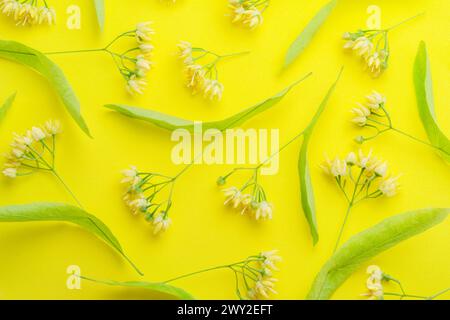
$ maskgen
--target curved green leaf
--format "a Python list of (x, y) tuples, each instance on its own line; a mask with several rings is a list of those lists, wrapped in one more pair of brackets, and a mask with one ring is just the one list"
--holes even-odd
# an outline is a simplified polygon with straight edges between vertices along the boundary
[(94, 216), (77, 207), (65, 204), (53, 203), (32, 203), (34, 204), (17, 205), (0, 207), (0, 222), (42, 222), (46, 221), (59, 222), (69, 222), (75, 224), (99, 237), (122, 255), (133, 267), (139, 274), (143, 275), (125, 254), (119, 242), (107, 226), (100, 220)]
[(56, 91), (72, 117), (83, 131), (89, 136), (90, 136), (89, 130), (81, 114), (79, 101), (76, 95), (61, 69), (53, 62), (40, 52), (24, 45), (19, 42), (0, 40), (0, 57), (29, 67), (45, 77)]
[(104, 0), (94, 0), (98, 24), (100, 28), (100, 29), (103, 33), (104, 27), (105, 17), (105, 13)]
[(16, 93), (13, 94), (7, 98), (7, 99), (0, 108), (0, 121), (4, 118), (7, 112), (12, 105), (15, 99), (16, 95)]
[(368, 261), (380, 253), (392, 247), (405, 240), (421, 233), (444, 221), (450, 213), (450, 209), (424, 209), (410, 212), (394, 216), (386, 219), (380, 223), (350, 238), (326, 263), (316, 277), (307, 298), (311, 300), (323, 300), (330, 299), (334, 292), (364, 263)]
[(302, 32), (292, 44), (288, 50), (285, 59), (284, 66), (285, 68), (289, 66), (303, 51), (308, 45), (318, 31), (322, 25), (326, 20), (333, 10), (337, 3), (337, 0), (332, 0), (323, 7), (308, 24)]
[(102, 284), (111, 286), (115, 286), (133, 288), (149, 290), (156, 293), (160, 293), (164, 294), (183, 300), (196, 300), (191, 294), (180, 288), (172, 286), (168, 284), (162, 283), (154, 283), (138, 281), (126, 282), (109, 281), (97, 280), (82, 276), (81, 277), (82, 279)]
[(430, 62), (428, 56), (425, 42), (422, 41), (419, 46), (416, 58), (414, 70), (414, 80), (419, 112), (421, 120), (426, 131), (430, 142), (440, 150), (440, 154), (446, 161), (450, 162), (450, 141), (441, 130), (437, 122), (435, 113), (433, 92)]
[[(113, 104), (105, 105), (105, 107), (118, 112), (128, 117), (145, 121), (164, 129), (170, 130), (183, 129), (189, 130), (190, 132), (194, 132), (194, 121), (187, 120), (155, 111), (135, 107)], [(310, 76), (311, 72), (303, 78), (272, 97), (254, 106), (244, 110), (228, 118), (218, 121), (202, 123), (203, 129), (217, 129), (222, 131), (231, 128), (239, 126), (251, 118), (271, 108), (282, 100), (292, 88)]]
[(300, 152), (298, 167), (300, 183), (302, 207), (306, 218), (310, 227), (310, 231), (313, 239), (313, 244), (316, 245), (319, 240), (318, 228), (317, 223), (316, 215), (314, 191), (311, 179), (308, 158), (308, 154), (309, 144), (315, 127), (326, 107), (331, 96), (334, 91), (344, 69), (341, 69), (337, 79), (328, 91), (325, 97), (321, 103), (318, 110), (304, 133), (304, 140)]

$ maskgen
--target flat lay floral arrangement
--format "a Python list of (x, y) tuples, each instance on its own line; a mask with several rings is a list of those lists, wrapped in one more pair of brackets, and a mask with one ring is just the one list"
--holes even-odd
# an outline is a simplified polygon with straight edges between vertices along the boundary
[[(41, 1), (0, 0), (0, 150), (3, 156), (0, 185), (0, 299), (310, 299), (314, 300), (337, 299), (448, 299), (450, 292), (449, 224), (450, 202), (450, 116), (448, 108), (448, 42), (438, 34), (450, 28), (447, 14), (450, 4), (435, 0), (409, 2), (407, 6), (391, 1), (333, 1), (205, 0), (135, 0), (125, 4), (119, 0)], [(232, 133), (247, 133), (247, 144), (227, 146)], [(181, 161), (174, 161), (181, 136), (189, 138)]]

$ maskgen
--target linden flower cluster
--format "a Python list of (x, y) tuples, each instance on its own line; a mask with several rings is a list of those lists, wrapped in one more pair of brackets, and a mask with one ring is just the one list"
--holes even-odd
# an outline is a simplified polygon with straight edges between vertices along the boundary
[[(127, 89), (130, 94), (139, 93), (137, 94), (142, 94), (147, 85), (146, 77), (148, 72), (152, 69), (152, 63), (150, 60), (154, 47), (151, 42), (154, 31), (151, 27), (151, 22), (138, 23), (135, 30), (121, 36), (130, 36), (135, 38), (138, 45), (138, 47), (128, 50), (121, 54), (113, 53), (113, 57), (118, 64), (118, 68), (127, 83)], [(128, 56), (128, 53), (137, 52), (136, 56)], [(131, 62), (131, 68), (129, 65)]]
[[(171, 220), (169, 217), (169, 213), (172, 203), (171, 199), (172, 195), (174, 179), (157, 174), (140, 172), (136, 167), (133, 166), (128, 169), (123, 171), (123, 178), (121, 182), (127, 186), (127, 190), (123, 199), (133, 215), (144, 214), (145, 219), (152, 224), (154, 235), (165, 231), (171, 226)], [(157, 202), (155, 197), (167, 187), (171, 187), (169, 199), (163, 202)]]
[(0, 0), (0, 11), (4, 14), (12, 17), (16, 21), (16, 25), (24, 26), (29, 25), (47, 24), (50, 25), (55, 24), (56, 20), (56, 13), (53, 8), (48, 6), (45, 0), (40, 1), (38, 0), (27, 0), (23, 1), (15, 0)]
[[(357, 155), (353, 152), (349, 153), (345, 159), (341, 159), (337, 157), (332, 161), (328, 159), (321, 166), (325, 172), (333, 177), (345, 195), (352, 205), (365, 199), (372, 199), (384, 196), (391, 197), (396, 194), (398, 186), (398, 177), (388, 176), (388, 165), (387, 163), (372, 156), (372, 151), (365, 155), (361, 149)], [(354, 192), (348, 192), (349, 187)]]
[(178, 45), (178, 56), (183, 61), (185, 76), (186, 74), (186, 86), (191, 90), (193, 94), (203, 93), (203, 96), (211, 100), (221, 100), (225, 86), (218, 80), (218, 73), (217, 64), (224, 58), (241, 54), (243, 53), (224, 55), (220, 55), (202, 48), (193, 47), (192, 44), (186, 41), (181, 41)]
[[(244, 264), (243, 270), (244, 284), (247, 291), (247, 297), (252, 300), (266, 299), (269, 298), (269, 294), (278, 294), (275, 290), (275, 284), (278, 280), (273, 277), (273, 271), (280, 271), (275, 264), (282, 260), (280, 256), (277, 255), (278, 251), (276, 250), (261, 252), (256, 258), (254, 267), (249, 265), (253, 262), (254, 257), (249, 257)], [(248, 285), (253, 280), (253, 286)]]
[[(28, 175), (34, 170), (54, 170), (55, 148), (55, 137), (60, 131), (60, 125), (58, 121), (49, 120), (42, 126), (34, 126), (24, 134), (20, 135), (15, 133), (13, 141), (11, 144), (11, 151), (5, 156), (7, 160), (4, 165), (3, 175), (13, 179), (19, 176)], [(45, 158), (45, 153), (50, 153), (50, 160)]]
[[(240, 189), (234, 186), (229, 188), (223, 189), (223, 192), (226, 199), (224, 203), (225, 206), (230, 206), (241, 213), (241, 215), (248, 214), (256, 220), (271, 220), (273, 217), (273, 205), (267, 201), (266, 194), (262, 186), (258, 182), (258, 173), (256, 169), (253, 175)], [(231, 173), (224, 177), (220, 177), (217, 181), (218, 186), (222, 186), (226, 184), (228, 178), (234, 173), (241, 169), (235, 169)]]
[(362, 58), (367, 69), (371, 73), (373, 77), (379, 77), (387, 68), (390, 54), (387, 34), (386, 30), (360, 30), (354, 33), (347, 32), (343, 35), (343, 39), (347, 41), (344, 46), (344, 49), (352, 50), (356, 55)]
[(270, 3), (270, 0), (229, 0), (229, 6), (232, 11), (232, 23), (239, 23), (248, 28), (253, 29), (262, 24), (263, 22), (263, 18), (262, 13), (266, 10)]

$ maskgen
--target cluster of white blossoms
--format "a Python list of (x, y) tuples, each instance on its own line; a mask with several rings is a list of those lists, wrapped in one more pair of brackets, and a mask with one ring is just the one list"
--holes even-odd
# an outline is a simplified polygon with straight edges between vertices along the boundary
[(226, 198), (224, 205), (230, 206), (235, 209), (239, 211), (243, 215), (248, 214), (257, 220), (271, 220), (273, 217), (273, 205), (266, 200), (265, 193), (263, 189), (259, 185), (253, 189), (253, 194), (245, 193), (246, 187), (242, 189), (238, 189), (237, 187), (232, 187), (224, 189), (223, 191)]
[[(279, 270), (276, 265), (276, 264), (282, 260), (276, 249), (271, 251), (262, 252), (258, 255), (249, 257), (244, 262), (231, 267), (233, 271), (239, 267), (244, 282), (244, 286), (247, 292), (246, 297), (251, 300), (268, 299), (270, 294), (278, 294), (275, 290), (275, 284), (278, 280), (273, 277), (273, 273)], [(238, 282), (236, 290), (241, 298), (239, 291), (239, 283)]]
[(229, 6), (232, 12), (232, 23), (239, 23), (248, 28), (253, 29), (262, 24), (263, 22), (263, 17), (262, 13), (266, 10), (269, 5), (270, 1), (268, 0), (229, 0)]
[(386, 102), (386, 97), (379, 93), (374, 90), (370, 95), (366, 96), (366, 104), (361, 104), (359, 103), (357, 108), (353, 108), (351, 111), (355, 116), (352, 120), (352, 122), (362, 127), (366, 126), (370, 120), (371, 115), (377, 117), (382, 117), (386, 115), (380, 114), (380, 110), (382, 113)]
[[(139, 172), (137, 168), (133, 166), (128, 169), (123, 171), (123, 178), (121, 182), (127, 186), (127, 191), (123, 198), (123, 199), (133, 215), (144, 214), (145, 219), (152, 224), (154, 235), (165, 231), (171, 226), (171, 220), (169, 217), (169, 212), (171, 205), (171, 200), (170, 198), (166, 201), (159, 203), (156, 202), (156, 196), (164, 189), (173, 183), (173, 179), (156, 174)], [(154, 181), (159, 178), (158, 182)]]
[[(223, 84), (218, 81), (218, 75), (217, 64), (223, 57), (202, 48), (193, 48), (190, 42), (182, 41), (178, 45), (178, 55), (183, 62), (185, 75), (186, 75), (186, 84), (193, 94), (203, 93), (204, 97), (213, 100), (221, 100), (223, 94), (224, 88)], [(199, 63), (202, 58), (206, 62), (203, 64)], [(213, 57), (212, 61), (207, 59)]]
[[(387, 69), (390, 52), (387, 37), (387, 31), (383, 30), (367, 31), (363, 31), (359, 31), (354, 33), (347, 32), (343, 35), (343, 39), (347, 41), (344, 46), (345, 49), (351, 50), (363, 59), (363, 60), (368, 71), (369, 70), (373, 77), (378, 77)], [(383, 47), (379, 47), (381, 43)]]
[[(372, 150), (367, 155), (360, 149), (357, 156), (354, 152), (349, 153), (345, 159), (341, 159), (337, 157), (333, 160), (327, 159), (321, 166), (325, 172), (334, 178), (349, 200), (350, 193), (360, 198), (355, 198), (351, 201), (355, 203), (365, 199), (373, 199), (383, 196), (392, 197), (397, 193), (398, 185), (398, 177), (388, 175), (388, 163), (378, 159), (372, 155)], [(356, 191), (348, 193), (347, 190), (349, 188)]]
[[(6, 159), (3, 172), (4, 176), (11, 178), (15, 178), (19, 176), (31, 174), (35, 169), (50, 170), (54, 170), (55, 141), (55, 137), (60, 131), (60, 125), (59, 121), (48, 120), (43, 126), (34, 126), (24, 134), (20, 135), (15, 133), (13, 141), (11, 144), (11, 151), (5, 155)], [(45, 156), (46, 152), (51, 155), (47, 158)]]
[[(124, 35), (125, 36), (132, 36), (135, 38), (138, 45), (136, 48), (130, 49), (121, 54), (113, 53), (113, 56), (116, 61), (119, 60), (118, 68), (121, 73), (127, 82), (127, 89), (130, 94), (139, 93), (137, 94), (142, 94), (147, 85), (146, 76), (152, 67), (152, 63), (150, 59), (154, 49), (154, 47), (151, 42), (154, 31), (151, 27), (151, 22), (138, 23), (135, 30)], [(129, 53), (137, 52), (136, 56), (129, 56)], [(131, 68), (129, 65), (131, 63)]]
[(380, 267), (374, 265), (367, 267), (367, 273), (370, 275), (366, 282), (366, 286), (369, 292), (361, 295), (363, 296), (367, 296), (369, 300), (383, 300), (384, 296), (384, 293), (382, 281), (386, 280), (384, 274), (380, 268)]
[(53, 8), (48, 6), (45, 0), (39, 1), (41, 0), (0, 0), (0, 12), (5, 15), (10, 16), (14, 19), (17, 25), (24, 26), (31, 25), (46, 24), (50, 25), (55, 24), (56, 20), (56, 13)]

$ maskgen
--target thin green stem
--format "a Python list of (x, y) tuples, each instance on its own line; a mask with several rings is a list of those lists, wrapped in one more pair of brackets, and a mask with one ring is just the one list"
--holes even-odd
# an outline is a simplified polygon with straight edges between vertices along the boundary
[(67, 191), (75, 201), (81, 209), (83, 207), (81, 203), (77, 198), (75, 195), (64, 181), (61, 177), (56, 171), (57, 170), (53, 169), (51, 170), (53, 174), (61, 183)]
[(344, 220), (344, 221), (340, 229), (339, 235), (334, 248), (333, 253), (334, 254), (337, 250), (341, 239), (343, 235), (344, 230), (347, 224), (351, 211), (351, 210), (353, 206), (352, 204), (349, 204), (347, 210)]
[(406, 19), (402, 21), (401, 22), (394, 25), (389, 28), (385, 29), (386, 32), (390, 31), (410, 21), (420, 16), (425, 14), (425, 12), (423, 12), (416, 15)]

